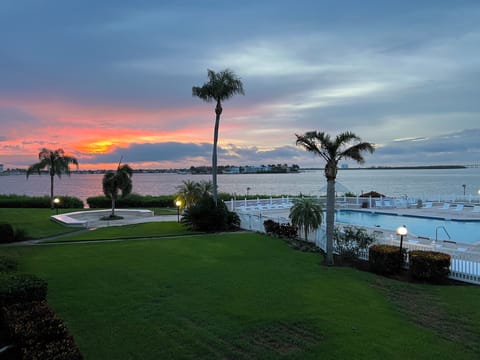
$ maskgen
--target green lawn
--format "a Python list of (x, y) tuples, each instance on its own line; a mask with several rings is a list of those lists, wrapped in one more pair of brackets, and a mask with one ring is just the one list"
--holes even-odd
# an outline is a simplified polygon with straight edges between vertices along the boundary
[(86, 359), (277, 359), (478, 359), (480, 355), (480, 288), (473, 286), (437, 286), (403, 283), (349, 268), (320, 266), (320, 255), (303, 253), (290, 249), (283, 241), (258, 234), (236, 233), (114, 242), (0, 248), (0, 252), (19, 257), (21, 270), (36, 274), (49, 282), (48, 300), (72, 332)]
[(101, 228), (73, 235), (68, 235), (50, 240), (45, 242), (89, 241), (93, 241), (119, 239), (148, 238), (159, 237), (179, 236), (193, 233), (187, 230), (181, 223), (175, 222), (152, 222), (150, 223), (146, 223), (120, 226), (116, 226)]
[[(74, 227), (67, 227), (54, 222), (50, 220), (51, 215), (55, 215), (56, 211), (48, 209), (14, 208), (0, 208), (0, 220), (11, 224), (16, 229), (24, 229), (30, 237), (37, 239), (64, 234), (77, 231), (82, 228)], [(168, 208), (151, 208), (150, 210), (154, 211), (155, 215), (176, 215), (176, 209)], [(59, 209), (59, 214), (77, 211), (81, 211), (83, 209)]]
[[(50, 220), (50, 217), (56, 213), (54, 210), (48, 209), (12, 208), (0, 208), (0, 221), (9, 223), (16, 229), (21, 229), (27, 232), (28, 235), (35, 239), (59, 235), (79, 230), (76, 228), (69, 228), (54, 222)], [(64, 210), (63, 212), (77, 211), (80, 209), (72, 209), (70, 210)]]

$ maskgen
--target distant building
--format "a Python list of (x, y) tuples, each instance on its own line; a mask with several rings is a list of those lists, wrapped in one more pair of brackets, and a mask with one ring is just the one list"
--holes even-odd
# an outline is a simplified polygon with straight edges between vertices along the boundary
[(0, 172), (3, 172), (4, 170), (4, 165), (2, 164), (0, 164)]
[(349, 167), (349, 165), (347, 164), (341, 164), (341, 169), (348, 169)]

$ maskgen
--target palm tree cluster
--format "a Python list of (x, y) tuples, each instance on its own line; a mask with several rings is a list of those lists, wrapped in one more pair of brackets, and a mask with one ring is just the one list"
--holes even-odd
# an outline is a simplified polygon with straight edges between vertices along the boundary
[(177, 187), (176, 201), (180, 201), (181, 207), (187, 209), (198, 203), (201, 199), (212, 194), (213, 186), (212, 182), (203, 180), (199, 182), (188, 180), (184, 180), (181, 185)]
[(26, 174), (27, 178), (33, 173), (41, 174), (41, 170), (47, 169), (50, 176), (50, 197), (51, 209), (54, 209), (54, 178), (56, 174), (60, 179), (62, 174), (70, 175), (71, 172), (70, 167), (71, 163), (78, 167), (78, 163), (77, 158), (65, 155), (64, 149), (51, 150), (44, 147), (38, 154), (39, 162), (32, 165), (28, 168)]

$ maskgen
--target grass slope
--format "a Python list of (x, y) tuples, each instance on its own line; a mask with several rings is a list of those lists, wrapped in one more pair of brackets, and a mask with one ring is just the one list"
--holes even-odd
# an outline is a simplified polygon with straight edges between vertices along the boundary
[(175, 222), (152, 222), (150, 223), (145, 223), (120, 226), (113, 226), (104, 228), (100, 228), (79, 234), (65, 236), (53, 239), (45, 242), (59, 242), (82, 241), (93, 241), (117, 239), (150, 238), (155, 237), (180, 236), (183, 235), (192, 234), (192, 232), (186, 229), (181, 223)]
[[(51, 215), (55, 215), (55, 211), (50, 209), (40, 209), (18, 208), (0, 208), (0, 221), (9, 223), (16, 229), (21, 229), (27, 232), (29, 236), (36, 239), (63, 234), (79, 230), (77, 228), (69, 228), (54, 222), (50, 220)], [(79, 211), (75, 209), (71, 211)]]
[[(116, 242), (5, 248), (0, 250), (19, 257), (22, 270), (39, 275), (49, 282), (49, 302), (67, 323), (86, 359), (226, 359), (274, 359), (278, 358), (299, 359), (406, 359), (477, 359), (480, 354), (478, 339), (480, 335), (480, 288), (472, 286), (436, 286), (402, 283), (352, 269), (320, 266), (319, 255), (292, 251), (283, 241), (257, 234), (228, 234)], [(432, 315), (428, 304), (443, 315), (437, 320), (448, 327), (435, 326), (427, 321), (417, 321), (421, 314)], [(449, 332), (462, 333), (465, 337), (450, 337)]]

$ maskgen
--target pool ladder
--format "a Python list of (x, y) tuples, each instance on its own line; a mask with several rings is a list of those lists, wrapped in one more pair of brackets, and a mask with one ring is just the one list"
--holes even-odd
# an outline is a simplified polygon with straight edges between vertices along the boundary
[(435, 240), (436, 241), (438, 241), (438, 230), (441, 229), (443, 230), (448, 237), (449, 240), (451, 240), (451, 236), (450, 235), (446, 229), (445, 226), (437, 226), (436, 228), (435, 235), (436, 233)]

